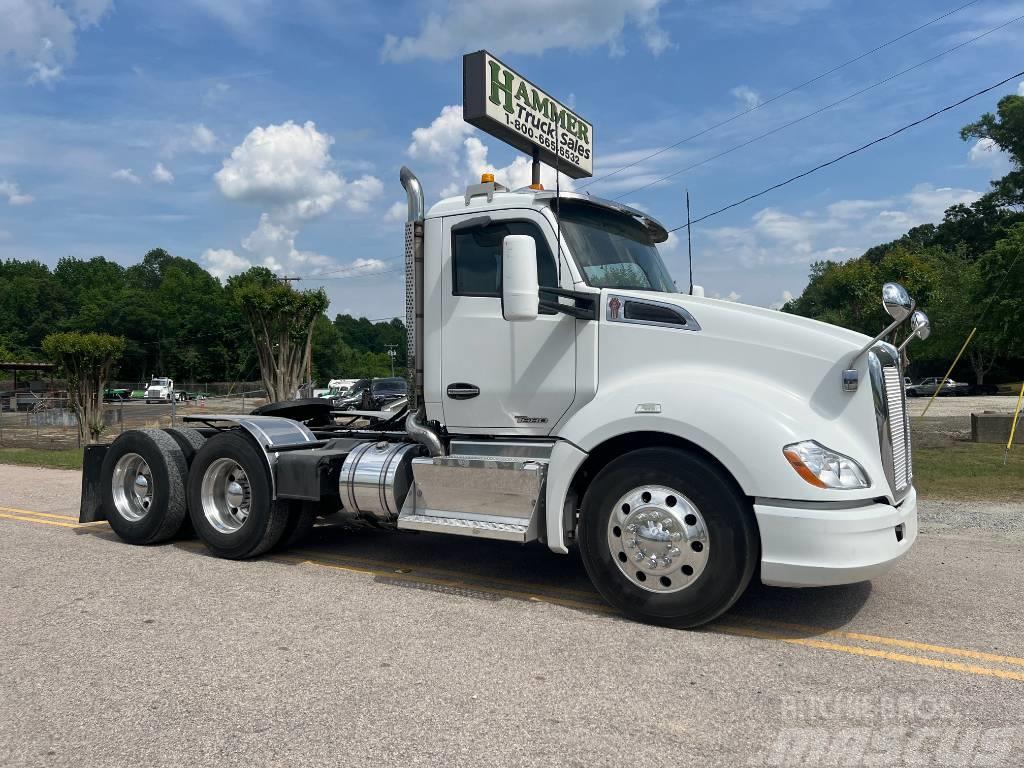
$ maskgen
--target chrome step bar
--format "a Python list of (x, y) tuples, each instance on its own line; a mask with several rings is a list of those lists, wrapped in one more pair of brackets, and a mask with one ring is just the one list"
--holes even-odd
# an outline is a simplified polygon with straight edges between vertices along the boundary
[(415, 530), (511, 541), (523, 543), (527, 541), (529, 525), (496, 522), (480, 519), (475, 520), (459, 518), (449, 518), (425, 514), (403, 514), (399, 519), (398, 527), (402, 529)]
[(538, 538), (539, 525), (542, 515), (547, 463), (530, 458), (454, 455), (416, 458), (412, 462), (414, 484), (407, 496), (397, 522), (398, 529), (419, 530), (520, 542), (524, 543)]

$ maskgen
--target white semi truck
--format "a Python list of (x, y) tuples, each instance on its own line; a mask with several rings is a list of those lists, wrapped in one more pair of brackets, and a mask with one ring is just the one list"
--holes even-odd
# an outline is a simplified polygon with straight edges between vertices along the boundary
[(421, 185), (405, 167), (400, 176), (409, 200), (405, 239), (410, 388), (408, 409), (366, 428), (338, 426), (327, 403), (279, 403), (252, 415), (190, 415), (196, 429), (131, 431), (86, 452), (81, 521), (104, 519), (128, 543), (154, 543), (175, 536), (186, 520), (214, 554), (229, 558), (251, 558), (297, 540), (318, 515), (338, 513), (385, 527), (521, 543), (539, 542), (558, 555), (577, 547), (593, 584), (610, 604), (635, 619), (679, 627), (700, 625), (727, 611), (756, 575), (766, 584), (796, 587), (842, 584), (872, 579), (904, 558), (917, 536), (917, 521), (900, 350), (882, 339), (910, 320), (910, 339), (928, 336), (927, 319), (898, 284), (885, 284), (882, 303), (894, 320), (877, 338), (780, 312), (680, 293), (657, 252), (666, 228), (641, 211), (594, 197), (533, 189), (507, 190), (489, 178), (426, 211)]
[(188, 395), (183, 391), (176, 391), (174, 387), (174, 383), (172, 379), (165, 377), (153, 377), (145, 393), (145, 400), (147, 404), (158, 403), (168, 403), (174, 401), (185, 401)]

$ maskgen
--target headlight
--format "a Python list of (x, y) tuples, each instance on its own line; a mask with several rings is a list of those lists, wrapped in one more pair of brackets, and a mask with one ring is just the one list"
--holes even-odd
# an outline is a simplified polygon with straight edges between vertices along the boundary
[(857, 462), (850, 458), (829, 449), (815, 441), (804, 441), (785, 446), (783, 450), (784, 455), (799, 475), (810, 484), (820, 488), (837, 489), (860, 489), (869, 487), (870, 483), (866, 472)]

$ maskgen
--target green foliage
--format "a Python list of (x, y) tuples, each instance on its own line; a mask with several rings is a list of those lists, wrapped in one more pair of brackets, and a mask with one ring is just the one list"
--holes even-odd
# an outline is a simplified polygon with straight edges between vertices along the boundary
[(105, 334), (95, 333), (63, 332), (48, 335), (43, 341), (43, 351), (55, 362), (59, 364), (68, 383), (69, 399), (78, 419), (80, 435), (94, 442), (98, 440), (105, 429), (102, 417), (104, 387), (113, 364), (124, 352), (125, 344), (123, 339)]
[(1009, 154), (1013, 167), (1011, 171), (1002, 178), (993, 182), (993, 193), (997, 201), (1003, 204), (1014, 205), (1024, 204), (1024, 96), (1010, 95), (1001, 98), (997, 105), (997, 114), (986, 113), (977, 121), (961, 129), (961, 138), (966, 141), (973, 138), (980, 139), (989, 139)]

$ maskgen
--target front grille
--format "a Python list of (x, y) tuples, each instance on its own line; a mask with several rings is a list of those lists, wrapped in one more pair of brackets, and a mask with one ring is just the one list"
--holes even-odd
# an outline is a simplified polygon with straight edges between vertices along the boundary
[(896, 490), (902, 490), (910, 484), (912, 478), (909, 433), (909, 422), (904, 402), (903, 379), (897, 367), (884, 367), (883, 372), (887, 402), (889, 407), (889, 429), (892, 448), (893, 476)]
[(899, 354), (895, 348), (887, 344), (880, 344), (873, 349), (869, 356), (870, 369), (882, 463), (894, 495), (898, 498), (905, 496), (913, 482), (909, 418), (907, 410), (903, 376), (899, 363)]

